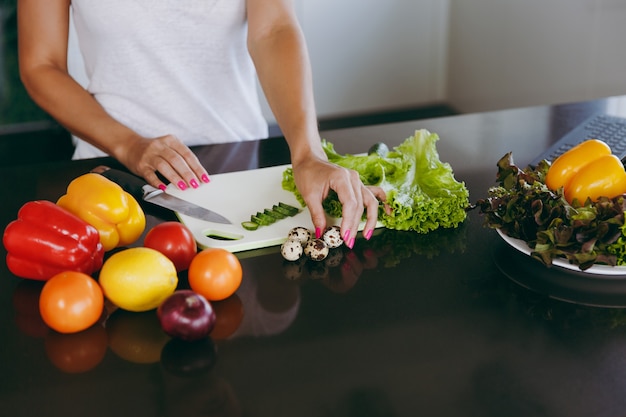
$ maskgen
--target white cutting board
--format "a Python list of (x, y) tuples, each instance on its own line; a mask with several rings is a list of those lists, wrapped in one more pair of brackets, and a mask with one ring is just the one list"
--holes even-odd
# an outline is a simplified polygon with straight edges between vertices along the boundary
[[(304, 226), (313, 232), (313, 226), (308, 209), (301, 206), (292, 193), (282, 188), (283, 171), (291, 165), (282, 165), (273, 167), (211, 175), (211, 183), (203, 184), (198, 188), (182, 191), (171, 185), (166, 189), (168, 193), (216, 212), (232, 221), (231, 225), (209, 222), (193, 218), (180, 213), (175, 213), (181, 222), (191, 230), (199, 247), (203, 249), (208, 247), (223, 248), (233, 252), (243, 251), (282, 244), (293, 227)], [(244, 229), (241, 224), (244, 221), (249, 221), (252, 214), (269, 209), (280, 201), (302, 209), (296, 216), (285, 218), (267, 226), (260, 226), (257, 230), (251, 231)], [(340, 219), (327, 217), (327, 225), (340, 224)], [(211, 236), (222, 236), (222, 240)], [(363, 221), (359, 230), (365, 226)]]

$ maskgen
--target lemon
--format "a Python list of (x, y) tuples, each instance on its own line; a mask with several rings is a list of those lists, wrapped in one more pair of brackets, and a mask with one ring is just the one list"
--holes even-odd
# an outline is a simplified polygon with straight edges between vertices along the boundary
[(173, 263), (164, 255), (156, 250), (144, 247), (136, 247), (123, 250), (114, 254), (106, 260), (100, 272), (99, 279), (100, 284), (107, 299), (118, 307), (128, 311), (139, 312), (155, 309), (170, 295), (175, 291), (178, 281), (176, 269)]

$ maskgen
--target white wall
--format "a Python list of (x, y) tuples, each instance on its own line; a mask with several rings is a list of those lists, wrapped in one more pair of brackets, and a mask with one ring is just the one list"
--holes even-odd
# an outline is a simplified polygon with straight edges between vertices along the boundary
[(469, 112), (522, 106), (583, 100), (626, 93), (626, 0), (451, 0), (447, 99), (452, 106), (464, 112)]
[[(353, 114), (423, 105), (445, 101), (448, 0), (295, 0), (297, 11), (307, 42), (312, 63), (317, 111), (320, 117)], [(267, 119), (274, 119), (265, 105)]]

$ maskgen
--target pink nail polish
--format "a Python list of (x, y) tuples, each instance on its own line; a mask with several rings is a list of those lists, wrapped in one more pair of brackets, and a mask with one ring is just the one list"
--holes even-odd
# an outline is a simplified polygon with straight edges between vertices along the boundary
[(321, 236), (321, 228), (317, 227), (315, 229), (315, 235), (316, 239), (319, 239)]
[(367, 231), (365, 235), (365, 239), (369, 241), (371, 239), (373, 232), (373, 230), (371, 229)]
[(199, 185), (197, 181), (195, 180), (197, 179), (193, 179), (188, 183), (192, 186), (191, 187), (195, 189), (198, 188)]
[(346, 232), (344, 234), (343, 238), (344, 242), (348, 242), (350, 235), (350, 230), (346, 230)]
[(210, 179), (207, 174), (203, 174), (201, 177), (201, 180), (205, 183), (209, 183), (210, 181)]
[(166, 186), (165, 184), (159, 184), (158, 188), (162, 191), (164, 191), (165, 192), (167, 187)]
[(352, 249), (354, 247), (355, 243), (355, 238), (351, 238), (349, 242), (347, 246), (348, 246), (349, 249)]
[(187, 184), (183, 181), (182, 180), (178, 182), (177, 185), (180, 190), (186, 190), (187, 188)]

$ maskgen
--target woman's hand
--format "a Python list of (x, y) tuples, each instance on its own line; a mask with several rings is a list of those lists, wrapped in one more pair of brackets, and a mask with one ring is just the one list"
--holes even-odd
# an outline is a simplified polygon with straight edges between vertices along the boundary
[(134, 173), (143, 177), (150, 185), (163, 189), (165, 186), (157, 173), (184, 191), (187, 187), (197, 188), (201, 182), (206, 183), (210, 181), (208, 174), (194, 153), (174, 135), (166, 135), (154, 139), (140, 138), (130, 141), (121, 149), (116, 151), (114, 157)]
[(326, 216), (322, 204), (331, 189), (335, 191), (342, 206), (342, 214), (341, 231), (344, 242), (351, 249), (354, 245), (355, 240), (364, 211), (366, 212), (367, 217), (363, 232), (364, 238), (369, 239), (375, 228), (378, 215), (379, 200), (385, 203), (386, 195), (380, 187), (366, 187), (361, 181), (357, 172), (333, 164), (323, 159), (310, 158), (293, 165), (294, 179), (298, 189), (309, 209), (317, 238), (326, 227)]

